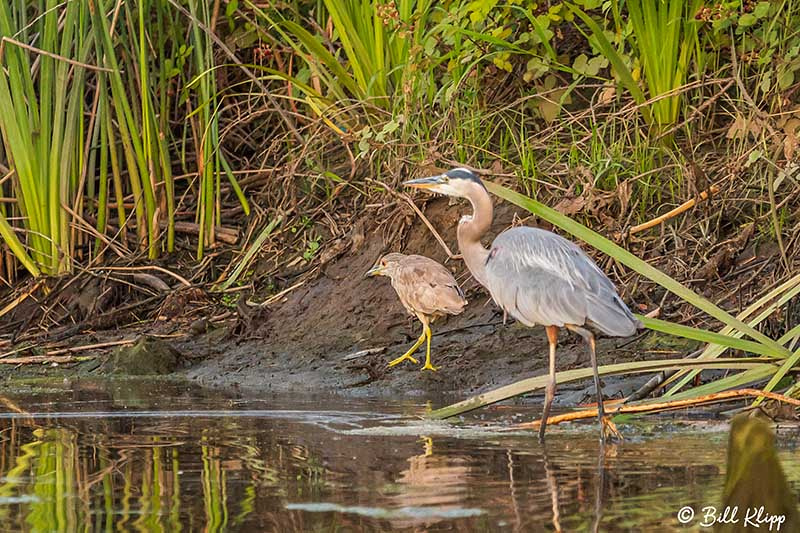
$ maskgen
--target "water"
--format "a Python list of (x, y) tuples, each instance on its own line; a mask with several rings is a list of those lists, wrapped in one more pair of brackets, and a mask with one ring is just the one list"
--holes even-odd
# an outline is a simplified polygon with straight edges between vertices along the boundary
[[(535, 412), (525, 407), (499, 408), (466, 418), (457, 425), (420, 421), (425, 404), (379, 400), (296, 397), (247, 397), (156, 382), (66, 384), (20, 388), (0, 398), (4, 406), (0, 415), (0, 531), (340, 531), (555, 531), (557, 526), (566, 531), (701, 531), (696, 520), (687, 528), (675, 518), (680, 508), (718, 505), (723, 480), (727, 437), (723, 426), (703, 423), (677, 429), (673, 423), (657, 427), (624, 427), (628, 439), (599, 456), (594, 426), (576, 426), (551, 432), (545, 454), (530, 432), (501, 432), (513, 422), (534, 418)], [(780, 441), (782, 463), (795, 490), (800, 486), (800, 463), (794, 431)]]

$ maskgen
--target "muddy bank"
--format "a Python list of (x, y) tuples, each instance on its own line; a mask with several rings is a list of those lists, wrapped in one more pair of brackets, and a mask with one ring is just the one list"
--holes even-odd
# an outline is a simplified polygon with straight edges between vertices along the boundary
[[(208, 385), (236, 385), (268, 391), (337, 391), (352, 394), (398, 394), (421, 395), (433, 392), (474, 393), (546, 372), (547, 342), (543, 328), (527, 328), (510, 320), (504, 326), (502, 314), (493, 304), (484, 290), (472, 279), (461, 259), (447, 260), (447, 255), (426, 226), (411, 217), (401, 239), (387, 242), (385, 226), (366, 222), (364, 241), (328, 265), (317, 278), (290, 292), (284, 300), (270, 307), (248, 335), (256, 339), (219, 344), (202, 337), (184, 344), (183, 350), (207, 351), (209, 355), (184, 373), (189, 378)], [(436, 259), (450, 268), (466, 293), (469, 303), (463, 314), (438, 321), (433, 325), (433, 363), (441, 369), (436, 372), (422, 372), (410, 362), (388, 370), (386, 363), (404, 352), (420, 334), (420, 324), (405, 313), (387, 278), (364, 278), (364, 274), (381, 255), (390, 251), (421, 254)], [(462, 204), (451, 205), (445, 198), (430, 201), (424, 214), (454, 252), (457, 248), (454, 229), (466, 206)], [(633, 339), (600, 339), (598, 347), (603, 364), (647, 358), (645, 333)], [(578, 336), (561, 333), (558, 362), (559, 370), (588, 366), (588, 355)], [(521, 212), (500, 203), (492, 230), (492, 236), (525, 216)], [(571, 396), (563, 386), (560, 398), (574, 404), (587, 398), (593, 388), (582, 383)], [(606, 393), (616, 397), (618, 387), (610, 379)], [(642, 380), (627, 380), (627, 390), (636, 387)]]
[[(69, 347), (126, 340), (128, 346), (73, 352), (60, 365), (51, 357), (40, 356), (45, 364), (0, 365), (0, 376), (54, 376), (166, 374), (208, 386), (236, 386), (263, 392), (334, 393), (350, 395), (386, 395), (428, 397), (451, 393), (459, 397), (492, 389), (524, 378), (546, 373), (547, 343), (543, 328), (526, 328), (510, 319), (507, 324), (482, 287), (473, 280), (460, 259), (447, 259), (447, 252), (409, 206), (401, 204), (383, 218), (367, 211), (347, 237), (329, 241), (320, 249), (320, 258), (331, 249), (339, 250), (311, 275), (284, 276), (281, 299), (259, 308), (251, 302), (266, 299), (270, 294), (241, 295), (235, 311), (214, 302), (213, 296), (197, 288), (175, 289), (164, 298), (155, 317), (117, 330), (90, 327), (97, 321), (85, 321), (72, 327), (82, 331), (67, 341)], [(420, 334), (421, 325), (405, 312), (387, 278), (366, 278), (364, 274), (384, 252), (399, 251), (430, 256), (450, 268), (466, 293), (469, 305), (461, 315), (437, 321), (433, 326), (433, 362), (441, 370), (421, 372), (418, 365), (407, 363), (389, 370), (387, 362), (405, 352)], [(669, 356), (665, 350), (679, 358), (692, 348), (684, 342), (666, 347), (663, 340), (644, 333), (631, 339), (599, 338), (598, 346), (600, 363), (607, 364)], [(424, 212), (431, 225), (439, 231), (450, 250), (456, 251), (455, 226), (468, 206), (441, 198), (429, 201)], [(565, 332), (561, 334), (557, 370), (589, 366), (588, 354), (579, 337)], [(513, 224), (535, 224), (526, 214), (499, 202), (490, 238)], [(569, 404), (591, 401), (594, 386), (589, 381), (560, 387), (557, 402)], [(643, 378), (604, 379), (607, 397), (618, 397), (633, 391), (647, 379)], [(159, 339), (130, 346), (140, 335)]]

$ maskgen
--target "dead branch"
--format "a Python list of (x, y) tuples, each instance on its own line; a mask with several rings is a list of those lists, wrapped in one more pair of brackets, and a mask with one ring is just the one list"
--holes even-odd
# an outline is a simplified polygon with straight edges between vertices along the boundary
[[(732, 400), (744, 397), (763, 397), (800, 407), (800, 400), (780, 394), (754, 389), (739, 389), (707, 395), (692, 399), (676, 400), (640, 405), (628, 405), (606, 408), (606, 415), (629, 413), (645, 413), (687, 407)], [(547, 425), (558, 424), (562, 422), (594, 418), (598, 416), (598, 408), (592, 408), (583, 410), (567, 413), (547, 418)], [(541, 424), (541, 420), (514, 425), (512, 429), (537, 429)]]

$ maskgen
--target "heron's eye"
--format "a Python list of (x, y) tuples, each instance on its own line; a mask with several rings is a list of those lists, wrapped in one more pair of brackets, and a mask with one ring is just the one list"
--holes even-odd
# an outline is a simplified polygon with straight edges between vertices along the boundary
[(387, 265), (388, 264), (384, 261), (381, 261), (381, 265), (382, 267), (386, 267)]

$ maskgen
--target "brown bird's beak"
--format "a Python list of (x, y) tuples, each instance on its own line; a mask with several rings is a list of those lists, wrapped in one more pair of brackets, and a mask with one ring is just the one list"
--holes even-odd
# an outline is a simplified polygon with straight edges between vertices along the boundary
[(375, 266), (371, 268), (368, 272), (365, 273), (365, 277), (370, 277), (380, 275), (384, 274), (383, 273), (383, 268), (379, 265), (375, 265)]
[(442, 174), (436, 176), (421, 178), (410, 180), (403, 182), (404, 187), (405, 186), (422, 189), (430, 189), (442, 184), (448, 179), (446, 175)]

